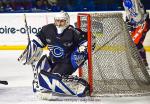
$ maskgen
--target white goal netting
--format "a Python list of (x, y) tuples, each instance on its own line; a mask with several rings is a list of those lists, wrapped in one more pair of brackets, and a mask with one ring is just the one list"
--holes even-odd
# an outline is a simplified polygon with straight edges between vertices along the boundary
[[(91, 73), (93, 77), (92, 80), (92, 85), (91, 85), (93, 90), (92, 92), (92, 96), (105, 96), (114, 95), (118, 96), (122, 95), (124, 96), (129, 95), (133, 96), (134, 95), (146, 95), (150, 93), (150, 77), (137, 49), (130, 36), (125, 23), (123, 20), (122, 15), (121, 13), (95, 13), (90, 15), (91, 28), (92, 36), (93, 34), (96, 38), (96, 47), (94, 51), (93, 53), (92, 51), (92, 73), (88, 72), (89, 68), (87, 62), (82, 68), (83, 72), (82, 77), (88, 80), (89, 82), (89, 77)], [(78, 23), (80, 28), (84, 31), (91, 31), (87, 29), (87, 28), (89, 21), (88, 19), (87, 21), (87, 15), (80, 15), (79, 13), (78, 18)]]

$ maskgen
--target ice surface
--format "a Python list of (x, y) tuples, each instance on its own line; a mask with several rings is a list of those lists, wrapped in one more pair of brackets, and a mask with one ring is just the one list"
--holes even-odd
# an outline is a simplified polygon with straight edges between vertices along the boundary
[[(24, 66), (20, 64), (17, 60), (22, 51), (2, 51), (1, 49), (0, 54), (0, 80), (6, 80), (10, 83), (8, 85), (4, 85), (0, 84), (0, 104), (71, 104), (69, 103), (74, 104), (97, 104), (150, 104), (150, 96), (136, 97), (108, 97), (94, 98), (96, 99), (90, 98), (80, 98), (70, 97), (63, 100), (55, 101), (50, 101), (42, 100), (36, 97), (32, 91), (32, 80), (33, 76), (32, 74), (32, 70), (31, 66)], [(147, 56), (149, 64), (150, 64), (150, 53), (147, 53)]]

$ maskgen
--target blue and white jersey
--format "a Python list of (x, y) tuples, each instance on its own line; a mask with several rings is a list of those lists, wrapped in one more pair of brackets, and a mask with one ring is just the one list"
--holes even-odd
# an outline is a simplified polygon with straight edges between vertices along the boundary
[(49, 52), (50, 57), (53, 62), (57, 62), (70, 63), (70, 60), (71, 54), (75, 49), (75, 48), (79, 46), (81, 42), (86, 40), (87, 38), (86, 32), (84, 32), (73, 27), (74, 26), (69, 25), (63, 32), (64, 33), (59, 34), (57, 33), (57, 29), (55, 25), (53, 24), (49, 24), (44, 26), (43, 26), (40, 32), (36, 35), (41, 41), (44, 45), (42, 46), (48, 46), (49, 51), (50, 53)]
[(138, 24), (141, 20), (142, 22), (142, 18), (143, 19), (145, 14), (145, 10), (143, 5), (140, 0), (123, 0), (123, 4), (126, 14), (127, 19), (133, 24)]

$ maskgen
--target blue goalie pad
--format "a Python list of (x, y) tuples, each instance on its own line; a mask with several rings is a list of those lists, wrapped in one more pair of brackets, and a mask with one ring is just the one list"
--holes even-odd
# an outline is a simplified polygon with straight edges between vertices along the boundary
[(38, 80), (38, 76), (41, 70), (43, 70), (47, 72), (50, 72), (52, 68), (52, 62), (48, 59), (47, 55), (43, 55), (40, 60), (39, 60), (37, 64), (33, 65), (32, 63), (32, 65), (34, 77), (32, 85), (33, 85), (33, 91), (36, 92), (40, 90), (40, 88)]
[(84, 63), (87, 59), (87, 51), (86, 50), (83, 52), (82, 53), (78, 51), (78, 48), (74, 49), (76, 50), (71, 54), (71, 62), (74, 69), (74, 73), (76, 70), (76, 69), (83, 65)]
[(45, 70), (46, 72), (50, 72), (52, 68), (53, 65), (51, 61), (49, 60), (51, 59), (48, 59), (47, 55), (43, 55), (39, 61), (38, 62), (36, 66), (36, 69), (41, 70)]
[(46, 90), (61, 94), (70, 95), (74, 96), (83, 97), (89, 95), (89, 87), (88, 83), (84, 80), (80, 78), (74, 77), (70, 78), (72, 77), (61, 77), (60, 75), (56, 74), (51, 74), (44, 71), (40, 71), (42, 72), (40, 73), (38, 79), (39, 77), (39, 83), (40, 87), (41, 87)]

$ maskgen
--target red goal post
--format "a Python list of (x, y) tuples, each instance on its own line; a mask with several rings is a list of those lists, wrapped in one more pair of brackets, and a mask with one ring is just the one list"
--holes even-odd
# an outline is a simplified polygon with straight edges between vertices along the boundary
[[(77, 27), (80, 28), (81, 26), (81, 18), (85, 18), (87, 22), (87, 33), (88, 37), (87, 35), (88, 45), (88, 49), (87, 47), (88, 55), (88, 70), (87, 68), (88, 72), (88, 81), (90, 88), (90, 96), (92, 94), (93, 88), (93, 76), (92, 72), (93, 74), (92, 69), (92, 42), (91, 38), (92, 40), (91, 36), (92, 38), (91, 32), (92, 34), (91, 29), (91, 18), (90, 14), (82, 13), (78, 13), (77, 18)], [(79, 77), (82, 77), (83, 73), (82, 68), (79, 68)], [(85, 68), (84, 70), (86, 70)]]

